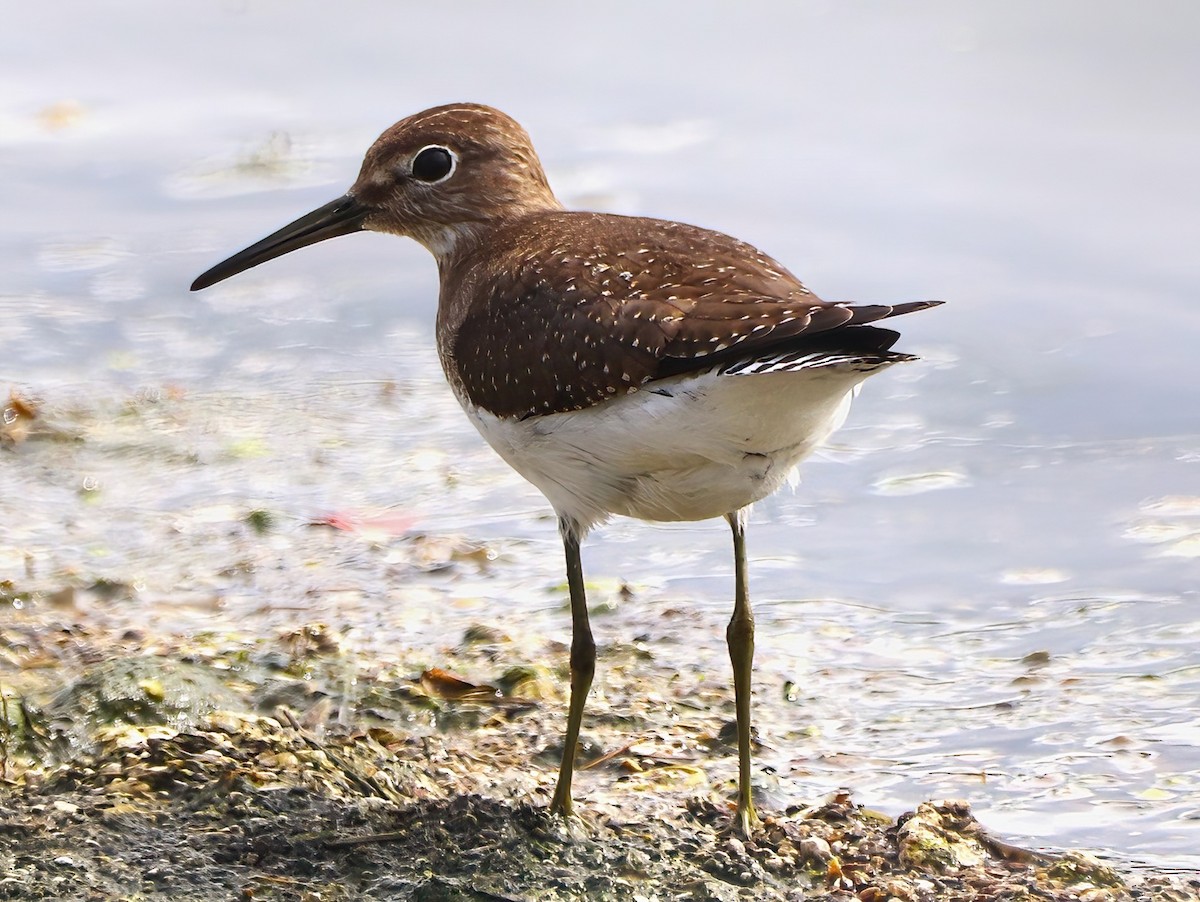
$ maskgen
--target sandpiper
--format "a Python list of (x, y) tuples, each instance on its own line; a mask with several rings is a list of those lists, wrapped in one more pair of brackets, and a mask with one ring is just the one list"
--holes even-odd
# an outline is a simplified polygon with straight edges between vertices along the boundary
[(570, 701), (566, 738), (550, 812), (568, 817), (572, 810), (571, 783), (583, 713), (595, 668), (595, 649), (586, 602), (579, 544), (592, 528), (615, 514), (654, 521), (688, 521), (723, 516), (733, 529), (735, 604), (726, 635), (733, 668), (739, 768), (735, 829), (748, 836), (758, 822), (751, 791), (751, 683), (754, 625), (749, 598), (744, 534), (747, 508), (780, 487), (798, 463), (843, 422), (856, 387), (870, 374), (913, 357), (889, 350), (899, 335), (868, 323), (936, 305), (936, 301), (867, 306), (822, 301), (781, 265), (755, 248), (724, 234), (671, 221), (565, 210), (553, 193), (527, 132), (510, 117), (488, 106), (464, 103), (436, 107), (402, 120), (384, 132), (367, 152), (358, 178), (345, 194), (206, 271), (190, 287), (196, 291), (293, 250), (364, 229), (412, 237), (434, 254), (441, 274), (436, 341), (444, 373), (469, 419), (502, 458), (544, 494), (556, 513), (565, 552), (572, 622)]

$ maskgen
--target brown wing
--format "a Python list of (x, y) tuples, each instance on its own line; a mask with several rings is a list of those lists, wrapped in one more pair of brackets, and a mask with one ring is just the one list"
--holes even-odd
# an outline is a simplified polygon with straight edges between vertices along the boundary
[(501, 417), (519, 417), (582, 409), (664, 377), (710, 366), (724, 359), (778, 349), (792, 341), (908, 311), (883, 305), (855, 306), (825, 302), (811, 293), (786, 269), (751, 246), (721, 234), (670, 222), (590, 214), (554, 213), (499, 238), (512, 245), (509, 253), (489, 255), (489, 260), (506, 259), (510, 266), (480, 273), (463, 297), (443, 296), (442, 303), (467, 307), (449, 349), (469, 401)]

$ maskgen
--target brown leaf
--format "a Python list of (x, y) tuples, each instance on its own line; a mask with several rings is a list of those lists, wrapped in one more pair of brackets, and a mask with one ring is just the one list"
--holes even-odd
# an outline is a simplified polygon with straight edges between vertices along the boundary
[(420, 685), (428, 696), (453, 700), (471, 699), (486, 700), (494, 699), (498, 694), (498, 690), (491, 686), (474, 684), (448, 671), (438, 668), (429, 668), (420, 675)]

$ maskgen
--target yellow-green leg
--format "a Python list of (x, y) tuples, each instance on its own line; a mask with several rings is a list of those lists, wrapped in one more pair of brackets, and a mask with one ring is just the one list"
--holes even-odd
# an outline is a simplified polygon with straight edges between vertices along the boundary
[(550, 813), (568, 817), (572, 812), (571, 786), (575, 759), (585, 704), (595, 671), (595, 645), (590, 627), (585, 594), (579, 540), (573, 529), (564, 521), (559, 523), (564, 545), (572, 621), (572, 640), (570, 658), (571, 687), (567, 730), (557, 784), (550, 808)]
[(749, 601), (745, 544), (745, 510), (728, 514), (726, 518), (732, 528), (735, 564), (735, 602), (733, 615), (727, 629), (727, 643), (733, 669), (738, 747), (738, 797), (735, 829), (747, 838), (759, 821), (752, 799), (751, 778), (751, 688), (754, 645), (754, 620)]

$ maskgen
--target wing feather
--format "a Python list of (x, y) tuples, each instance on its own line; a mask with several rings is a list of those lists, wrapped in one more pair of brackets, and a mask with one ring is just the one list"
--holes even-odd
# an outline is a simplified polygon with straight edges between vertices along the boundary
[[(676, 223), (593, 214), (552, 213), (542, 216), (526, 234), (514, 231), (508, 254), (492, 254), (490, 259), (519, 260), (521, 264), (475, 274), (469, 297), (449, 300), (466, 308), (450, 346), (450, 355), (471, 365), (457, 367), (462, 387), (470, 401), (502, 417), (522, 417), (582, 409), (663, 378), (762, 355), (804, 354), (807, 342), (821, 352), (854, 351), (854, 340), (839, 350), (837, 336), (883, 318), (927, 307), (937, 302), (918, 302), (893, 306), (833, 303), (820, 299), (778, 263), (747, 244), (724, 235)], [(563, 253), (573, 247), (590, 248), (590, 253)]]

